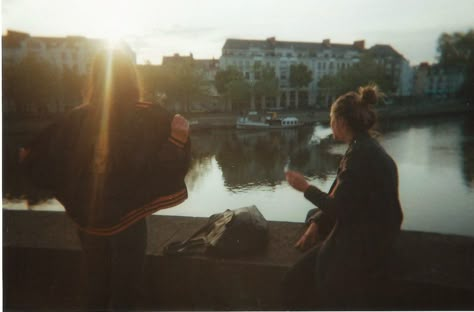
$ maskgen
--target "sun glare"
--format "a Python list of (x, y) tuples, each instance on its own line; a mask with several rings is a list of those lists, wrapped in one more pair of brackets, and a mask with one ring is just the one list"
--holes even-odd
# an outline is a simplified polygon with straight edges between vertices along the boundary
[(109, 45), (113, 45), (125, 37), (135, 27), (135, 17), (130, 11), (125, 1), (94, 1), (94, 6), (93, 4), (94, 11), (93, 13), (94, 17), (91, 22), (92, 24), (92, 28), (97, 37), (108, 41)]

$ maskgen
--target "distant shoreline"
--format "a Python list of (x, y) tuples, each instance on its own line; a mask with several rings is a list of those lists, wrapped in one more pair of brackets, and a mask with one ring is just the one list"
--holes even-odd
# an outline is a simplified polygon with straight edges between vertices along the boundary
[[(418, 118), (452, 115), (474, 114), (474, 103), (463, 103), (459, 102), (455, 103), (430, 105), (398, 105), (388, 106), (377, 109), (377, 113), (380, 119), (395, 119)], [(40, 130), (61, 117), (61, 114), (53, 114), (41, 116), (35, 115), (23, 116), (3, 114), (3, 135), (18, 135), (34, 133)], [(237, 113), (182, 113), (190, 122), (191, 130), (207, 129), (234, 128), (236, 121), (240, 114)], [(293, 111), (283, 111), (278, 114), (283, 117), (288, 116), (293, 116), (299, 118), (304, 124), (311, 125), (317, 123), (329, 123), (329, 111), (323, 110), (295, 110)]]

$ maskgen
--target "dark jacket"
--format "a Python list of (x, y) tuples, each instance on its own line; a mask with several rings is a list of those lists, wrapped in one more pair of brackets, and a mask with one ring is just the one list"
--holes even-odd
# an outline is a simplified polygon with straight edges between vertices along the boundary
[(398, 176), (396, 164), (375, 139), (366, 134), (359, 134), (352, 142), (340, 163), (336, 179), (328, 193), (323, 192), (312, 186), (304, 194), (306, 198), (316, 205), (319, 209), (312, 217), (316, 222), (331, 230), (321, 247), (317, 263), (317, 283), (322, 287), (336, 288), (342, 285), (352, 285), (357, 284), (371, 276), (377, 275), (383, 269), (390, 251), (400, 229), (403, 217), (398, 192)]
[(139, 220), (161, 209), (174, 206), (184, 201), (188, 197), (184, 179), (190, 163), (190, 141), (180, 142), (170, 136), (170, 124), (173, 116), (161, 107), (147, 103), (138, 103), (125, 114), (111, 115), (108, 120), (103, 118), (98, 108), (90, 105), (84, 105), (75, 109), (45, 130), (27, 147), (29, 154), (23, 162), (23, 166), (31, 181), (38, 186), (52, 191), (76, 224), (83, 230), (89, 233), (99, 235), (110, 235), (118, 233)]

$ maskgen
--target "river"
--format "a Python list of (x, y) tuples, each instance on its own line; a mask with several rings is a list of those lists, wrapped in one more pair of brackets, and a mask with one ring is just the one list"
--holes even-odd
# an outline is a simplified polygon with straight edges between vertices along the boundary
[[(313, 184), (324, 190), (328, 190), (334, 178), (339, 162), (347, 146), (333, 141), (328, 125), (318, 124), (298, 129), (267, 131), (256, 131), (225, 129), (201, 130), (192, 133), (192, 165), (186, 179), (190, 198), (180, 206), (158, 212), (157, 214), (207, 217), (216, 212), (255, 204), (268, 220), (299, 222), (303, 221), (307, 211), (313, 207), (301, 194), (290, 187), (284, 179), (284, 167), (303, 172)], [(379, 140), (398, 165), (400, 185), (400, 198), (404, 214), (403, 229), (474, 236), (474, 120), (465, 116), (384, 121), (379, 130)], [(4, 136), (3, 209), (63, 210), (60, 204), (49, 196), (35, 190), (22, 190), (24, 183), (19, 179), (14, 150), (26, 140), (27, 136)]]

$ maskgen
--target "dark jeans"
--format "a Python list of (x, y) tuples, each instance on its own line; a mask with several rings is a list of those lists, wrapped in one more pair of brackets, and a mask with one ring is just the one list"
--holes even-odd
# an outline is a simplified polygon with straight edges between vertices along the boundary
[(290, 269), (285, 276), (282, 284), (281, 295), (283, 308), (289, 310), (314, 310), (318, 302), (316, 286), (316, 261), (319, 251), (320, 245), (317, 245), (306, 252)]
[[(343, 267), (336, 258), (327, 260), (331, 263), (325, 264), (323, 269), (317, 266), (321, 264), (321, 256), (325, 255), (326, 250), (324, 244), (319, 244), (308, 251), (292, 266), (285, 276), (282, 285), (281, 295), (283, 307), (288, 310), (312, 310), (319, 309), (328, 310), (379, 309), (386, 306), (391, 299), (390, 294), (385, 288), (388, 283), (386, 269), (381, 256), (377, 257), (377, 262), (367, 270), (363, 270), (364, 265), (357, 266), (354, 270)], [(326, 277), (322, 278), (328, 269), (332, 272)]]
[(98, 236), (79, 231), (79, 235), (83, 251), (83, 287), (85, 300), (84, 304), (86, 309), (90, 311), (118, 310), (127, 311), (133, 310), (139, 298), (141, 288), (143, 284), (144, 266), (147, 241), (147, 226), (146, 219), (142, 219), (125, 230), (115, 235), (109, 236)]

